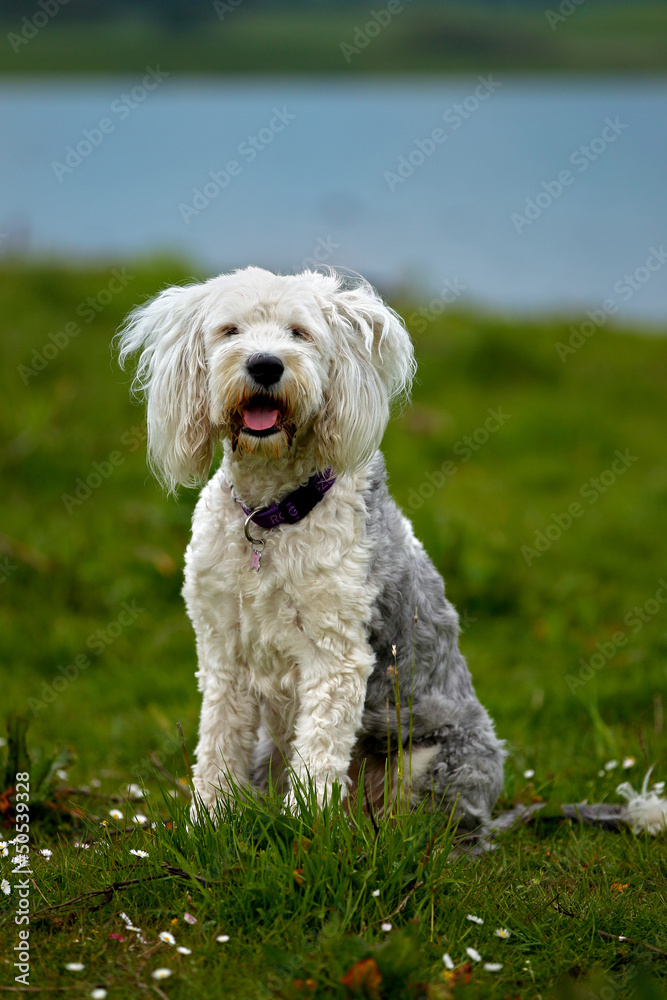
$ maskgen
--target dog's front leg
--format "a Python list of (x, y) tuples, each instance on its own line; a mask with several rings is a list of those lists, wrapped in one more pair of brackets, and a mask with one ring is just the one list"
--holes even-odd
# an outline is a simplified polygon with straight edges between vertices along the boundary
[(306, 662), (300, 663), (299, 708), (293, 746), (293, 767), (298, 777), (307, 785), (309, 778), (316, 786), (318, 803), (329, 797), (334, 782), (341, 783), (343, 795), (347, 790), (346, 778), (356, 734), (360, 724), (365, 700), (367, 681), (374, 666), (374, 656), (366, 641), (362, 640), (355, 644), (339, 650), (317, 646)]
[(200, 722), (199, 743), (196, 751), (197, 761), (193, 770), (195, 791), (209, 810), (213, 810), (219, 794), (229, 790), (229, 776), (238, 784), (245, 784), (250, 776), (252, 756), (257, 734), (259, 719), (259, 706), (248, 690), (245, 672), (232, 675), (208, 673), (204, 679), (202, 708)]

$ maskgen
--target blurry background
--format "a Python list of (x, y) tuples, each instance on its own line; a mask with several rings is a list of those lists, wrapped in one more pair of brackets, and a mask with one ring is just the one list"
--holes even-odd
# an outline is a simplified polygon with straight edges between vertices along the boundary
[(251, 0), (108, 3), (101, 0), (5, 0), (0, 3), (0, 277), (2, 477), (0, 544), (1, 705), (30, 717), (34, 741), (74, 743), (83, 777), (149, 777), (148, 752), (159, 751), (170, 768), (180, 768), (174, 721), (180, 718), (192, 749), (198, 712), (194, 642), (178, 591), (194, 495), (166, 499), (146, 474), (143, 419), (109, 350), (113, 334), (128, 310), (166, 285), (252, 263), (286, 271), (324, 263), (359, 271), (376, 283), (407, 319), (421, 365), (412, 408), (392, 424), (384, 441), (392, 487), (443, 574), (463, 621), (463, 643), (479, 692), (511, 748), (505, 802), (521, 796), (600, 797), (618, 780), (607, 761), (634, 756), (637, 769), (665, 755), (662, 697), (667, 677), (665, 498), (664, 424), (667, 206), (664, 196), (667, 105), (667, 4), (590, 0), (454, 3), (263, 2)]
[[(657, 73), (667, 65), (667, 9), (665, 4), (621, 4), (607, 0), (533, 0), (463, 4), (412, 2), (373, 5), (334, 2), (272, 3), (257, 0), (106, 3), (101, 0), (18, 0), (1, 2), (0, 111), (4, 152), (0, 166), (0, 252), (59, 255), (82, 261), (160, 252), (176, 254), (210, 274), (251, 262), (289, 271), (312, 259), (357, 269), (391, 292), (439, 293), (447, 280), (455, 281), (462, 300), (512, 310), (585, 308), (614, 295), (613, 284), (640, 265), (666, 229), (664, 121), (667, 115), (667, 88)], [(665, 276), (619, 302), (620, 311), (648, 323), (663, 320)]]

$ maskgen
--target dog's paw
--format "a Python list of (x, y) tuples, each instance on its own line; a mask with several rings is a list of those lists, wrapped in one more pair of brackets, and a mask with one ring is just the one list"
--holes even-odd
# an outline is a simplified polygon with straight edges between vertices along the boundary
[(219, 811), (218, 802), (216, 797), (204, 799), (197, 791), (189, 809), (191, 824), (195, 825), (206, 820), (207, 815), (215, 825), (219, 817)]
[(296, 817), (300, 816), (301, 812), (301, 806), (293, 790), (292, 789), (283, 797), (283, 807), (286, 812)]
[(223, 812), (234, 808), (236, 804), (235, 797), (227, 787), (225, 782), (220, 782), (214, 787), (208, 786), (201, 788), (195, 781), (194, 797), (190, 809), (190, 818), (193, 823), (206, 819), (206, 813), (216, 826)]
[(291, 787), (284, 800), (286, 809), (294, 815), (298, 815), (301, 810), (300, 801), (308, 804), (312, 803), (314, 791), (317, 804), (320, 809), (332, 801), (338, 795), (341, 800), (347, 798), (348, 788), (348, 780), (346, 775), (333, 777), (328, 772), (321, 775), (314, 775), (310, 772), (297, 773), (296, 777), (298, 790), (298, 796), (295, 792), (295, 788)]

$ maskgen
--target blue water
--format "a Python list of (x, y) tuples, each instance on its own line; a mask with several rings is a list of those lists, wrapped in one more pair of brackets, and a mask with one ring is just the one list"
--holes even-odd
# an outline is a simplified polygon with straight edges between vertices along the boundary
[[(348, 80), (198, 80), (170, 77), (145, 91), (140, 77), (67, 82), (10, 80), (0, 84), (0, 253), (20, 250), (89, 259), (164, 251), (186, 255), (196, 269), (214, 272), (251, 263), (292, 270), (314, 255), (362, 273), (387, 290), (411, 286), (436, 297), (448, 281), (466, 301), (495, 308), (529, 311), (595, 308), (611, 297), (622, 315), (660, 323), (667, 315), (667, 265), (639, 272), (629, 285), (626, 281), (667, 238), (666, 165), (667, 83), (662, 81), (513, 79), (497, 75), (484, 85), (473, 76), (419, 81)], [(541, 191), (530, 225), (515, 219)], [(558, 188), (561, 171), (568, 171), (571, 179)]]

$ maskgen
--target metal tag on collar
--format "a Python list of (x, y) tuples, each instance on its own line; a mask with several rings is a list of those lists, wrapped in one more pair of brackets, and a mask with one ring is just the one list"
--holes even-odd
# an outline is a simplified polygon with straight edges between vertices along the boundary
[(259, 573), (261, 566), (261, 558), (265, 543), (264, 538), (254, 538), (250, 533), (249, 526), (252, 519), (256, 513), (264, 508), (260, 508), (251, 512), (247, 517), (244, 524), (244, 532), (245, 536), (251, 545), (251, 562), (250, 569)]

